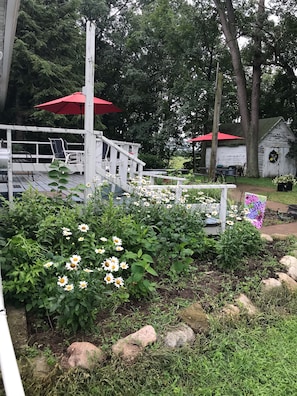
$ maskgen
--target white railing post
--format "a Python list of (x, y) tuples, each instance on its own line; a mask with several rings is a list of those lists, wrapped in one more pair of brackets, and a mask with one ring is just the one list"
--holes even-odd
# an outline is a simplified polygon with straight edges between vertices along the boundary
[(1, 267), (0, 270), (0, 335), (0, 364), (3, 382), (5, 390), (6, 396), (25, 396), (25, 395), (20, 375), (17, 363), (12, 341), (7, 320), (6, 310), (5, 310), (3, 294), (2, 286)]
[(221, 230), (224, 231), (226, 227), (227, 206), (227, 187), (222, 187), (221, 193), (220, 206), (220, 216), (221, 226)]
[(12, 164), (12, 132), (9, 128), (7, 131), (7, 140), (8, 160), (7, 168), (8, 186), (8, 198), (10, 203), (14, 202), (13, 201), (13, 183)]

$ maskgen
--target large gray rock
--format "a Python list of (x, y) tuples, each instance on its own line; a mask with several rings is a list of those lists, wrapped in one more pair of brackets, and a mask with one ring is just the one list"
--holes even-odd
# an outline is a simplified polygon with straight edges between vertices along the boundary
[(281, 281), (275, 278), (269, 278), (261, 281), (262, 289), (265, 293), (266, 292), (273, 290), (273, 289), (281, 287), (282, 285)]
[(276, 272), (276, 276), (277, 274), (279, 278), (282, 283), (286, 286), (289, 291), (294, 292), (297, 290), (297, 282), (291, 277), (287, 274), (279, 272)]
[(259, 311), (256, 307), (251, 301), (245, 294), (240, 294), (236, 301), (240, 308), (242, 308), (241, 307), (245, 309), (248, 315), (252, 316), (258, 314), (259, 312)]
[(17, 352), (22, 350), (27, 347), (28, 336), (27, 327), (26, 312), (24, 307), (18, 308), (11, 306), (7, 306), (6, 312), (7, 314), (7, 320), (12, 340), (14, 348)]
[(226, 304), (221, 310), (219, 316), (221, 317), (225, 317), (231, 319), (233, 319), (239, 317), (240, 313), (240, 309), (235, 305), (233, 304)]
[(270, 235), (262, 233), (261, 235), (261, 239), (266, 241), (269, 242), (273, 242), (273, 239)]
[(187, 344), (192, 344), (195, 340), (195, 334), (193, 330), (190, 327), (185, 324), (181, 324), (177, 329), (167, 333), (164, 339), (164, 342), (166, 346), (170, 348), (174, 348), (181, 347)]
[(124, 360), (128, 362), (132, 362), (135, 360), (145, 347), (153, 343), (157, 340), (157, 336), (155, 330), (151, 325), (147, 325), (142, 328), (136, 332), (129, 335), (128, 336), (117, 341), (117, 343), (112, 346), (112, 350), (115, 355), (120, 357)]
[(289, 255), (285, 255), (287, 256), (283, 256), (280, 260), (280, 263), (286, 267), (286, 268), (290, 268), (292, 266), (296, 266), (297, 268), (297, 258), (293, 256)]
[(197, 303), (194, 303), (188, 307), (179, 311), (178, 314), (179, 317), (196, 332), (200, 332), (205, 333), (209, 331), (209, 320), (207, 315), (203, 309), (200, 303), (196, 302)]
[(70, 367), (81, 367), (87, 369), (91, 369), (97, 364), (103, 362), (105, 359), (105, 355), (102, 350), (91, 343), (87, 342), (74, 342), (68, 347), (67, 352), (69, 356), (68, 363)]

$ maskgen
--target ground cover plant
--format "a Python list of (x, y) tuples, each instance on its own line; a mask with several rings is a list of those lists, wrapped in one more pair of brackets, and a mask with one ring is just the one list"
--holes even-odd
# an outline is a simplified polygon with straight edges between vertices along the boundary
[[(93, 394), (126, 395), (178, 394), (182, 395), (243, 394), (271, 394), (272, 385), (281, 392), (286, 386), (292, 371), (286, 368), (286, 375), (280, 373), (292, 349), (289, 335), (281, 346), (284, 356), (277, 367), (273, 381), (269, 378), (269, 371), (278, 346), (277, 341), (281, 331), (292, 332), (294, 318), (283, 321), (290, 314), (296, 314), (296, 297), (283, 292), (269, 301), (259, 297), (261, 279), (272, 276), (281, 269), (278, 259), (291, 250), (292, 240), (263, 243), (258, 230), (240, 216), (235, 216), (223, 234), (214, 238), (207, 237), (204, 232), (205, 212), (193, 213), (186, 204), (176, 205), (164, 195), (165, 202), (159, 202), (155, 195), (150, 202), (142, 197), (123, 197), (122, 205), (112, 199), (102, 199), (103, 186), (93, 191), (87, 206), (64, 199), (59, 187), (66, 184), (59, 182), (55, 187), (54, 199), (42, 196), (35, 191), (29, 191), (9, 209), (5, 201), (0, 209), (1, 237), (1, 263), (7, 301), (27, 305), (31, 348), (27, 355), (42, 351), (56, 367), (44, 382), (35, 381), (29, 365), (23, 371), (26, 395), (89, 395)], [(110, 355), (106, 363), (91, 373), (77, 369), (65, 372), (59, 367), (59, 357), (73, 340), (88, 340), (108, 351), (115, 341), (147, 324), (153, 325), (158, 334), (163, 334), (168, 327), (178, 325), (178, 309), (198, 300), (209, 315), (213, 315), (227, 302), (231, 302), (238, 293), (245, 293), (257, 303), (262, 312), (260, 316), (252, 320), (243, 316), (238, 323), (223, 323), (213, 320), (209, 334), (199, 336), (194, 346), (177, 352), (162, 349), (160, 340), (152, 347), (130, 368)], [(260, 347), (262, 337), (268, 340)], [(240, 387), (234, 387), (240, 377)], [(256, 370), (263, 366), (269, 368)], [(64, 180), (56, 173), (57, 178)]]

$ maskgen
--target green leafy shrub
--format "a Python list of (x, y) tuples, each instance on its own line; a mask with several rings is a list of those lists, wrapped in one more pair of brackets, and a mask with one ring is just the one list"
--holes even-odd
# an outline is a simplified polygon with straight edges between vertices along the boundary
[(238, 266), (243, 258), (249, 256), (254, 256), (258, 254), (262, 248), (263, 244), (259, 230), (253, 226), (248, 220), (243, 220), (233, 224), (232, 226), (228, 226), (224, 232), (220, 236), (217, 242), (217, 263), (223, 268), (227, 268), (231, 269)]
[(128, 294), (124, 286), (124, 279), (123, 274), (129, 267), (122, 257), (124, 250), (121, 239), (115, 236), (108, 238), (104, 236), (98, 238), (87, 224), (78, 224), (75, 229), (64, 227), (60, 232), (63, 239), (63, 254), (55, 254), (50, 261), (45, 262), (44, 266), (48, 272), (46, 277), (50, 293), (44, 305), (52, 315), (56, 317), (58, 326), (63, 329), (72, 331), (92, 329), (94, 325), (97, 313), (102, 309), (117, 303), (117, 299), (126, 301)]
[(35, 233), (38, 228), (40, 222), (50, 213), (55, 213), (56, 207), (49, 198), (35, 190), (31, 188), (23, 193), (21, 197), (15, 198), (12, 206), (10, 206), (9, 202), (5, 200), (2, 203), (3, 206), (0, 211), (0, 217), (1, 233), (6, 239), (19, 233), (23, 233), (26, 238), (35, 238)]
[(28, 310), (32, 309), (33, 307), (37, 308), (42, 307), (43, 303), (42, 302), (44, 282), (42, 280), (42, 276), (45, 272), (43, 266), (46, 255), (46, 251), (38, 242), (31, 239), (27, 239), (23, 234), (17, 234), (8, 240), (8, 241), (1, 251), (1, 258), (0, 258), (3, 275), (3, 289), (8, 299), (14, 301), (25, 304)]

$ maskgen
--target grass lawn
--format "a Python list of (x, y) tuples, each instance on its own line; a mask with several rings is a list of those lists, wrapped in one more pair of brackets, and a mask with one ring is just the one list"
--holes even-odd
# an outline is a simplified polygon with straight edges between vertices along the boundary
[(296, 204), (297, 200), (297, 185), (293, 186), (293, 190), (286, 192), (278, 192), (276, 186), (272, 182), (272, 178), (258, 178), (238, 177), (236, 184), (241, 185), (243, 184), (261, 188), (266, 189), (265, 195), (267, 195), (267, 199), (276, 202), (282, 203), (288, 205), (292, 204)]

